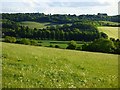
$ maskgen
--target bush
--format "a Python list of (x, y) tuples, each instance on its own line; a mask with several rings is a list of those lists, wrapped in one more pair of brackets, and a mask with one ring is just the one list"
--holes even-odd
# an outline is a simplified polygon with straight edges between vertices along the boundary
[(16, 38), (14, 37), (6, 36), (5, 38), (5, 42), (14, 43), (16, 42)]
[(21, 39), (20, 42), (21, 44), (30, 45), (31, 43), (29, 39), (23, 38), (25, 39)]
[(108, 35), (102, 32), (99, 34), (101, 34), (101, 38), (103, 38), (108, 39)]
[(52, 43), (51, 45), (50, 43), (49, 47), (53, 47)]
[(66, 49), (74, 49), (72, 50), (76, 49), (76, 45), (77, 45), (75, 41), (72, 40), (72, 42), (71, 40), (69, 44), (68, 42), (68, 45)]
[(100, 52), (109, 53), (113, 53), (116, 47), (115, 46), (113, 42), (113, 41), (106, 39), (99, 39), (92, 42), (92, 43), (87, 46), (84, 46), (84, 49), (88, 51)]
[(32, 40), (30, 41), (31, 45), (37, 45), (39, 43), (35, 40)]
[(114, 44), (116, 48), (115, 51), (116, 54), (120, 54), (120, 42), (118, 38), (115, 42), (114, 40)]
[(82, 50), (82, 46), (78, 46), (80, 47), (76, 47), (76, 50)]
[(60, 48), (60, 46), (59, 45), (55, 45), (55, 48)]

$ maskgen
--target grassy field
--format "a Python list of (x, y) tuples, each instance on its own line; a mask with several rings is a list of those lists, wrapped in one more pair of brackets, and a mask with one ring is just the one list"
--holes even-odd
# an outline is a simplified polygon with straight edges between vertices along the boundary
[(6, 43), (2, 43), (3, 47), (2, 64), (2, 76), (3, 74), (2, 81), (2, 86), (8, 88), (113, 88), (118, 87), (118, 55), (107, 54), (97, 53), (85, 52), (70, 50), (66, 50), (51, 48), (43, 47), (31, 46), (15, 44)]
[(119, 29), (118, 31), (118, 27), (98, 27), (99, 31), (102, 32), (106, 33), (109, 37), (109, 38), (113, 37), (112, 38), (118, 39), (118, 33), (120, 33), (119, 31), (120, 31)]
[(42, 23), (30, 21), (23, 21), (25, 22), (20, 22), (20, 24), (24, 26), (28, 26), (30, 28), (34, 29), (35, 28), (39, 29), (46, 28), (48, 26), (53, 26), (60, 25), (64, 25), (62, 24), (57, 24), (48, 22), (50, 23)]
[(120, 23), (115, 22), (105, 21), (98, 21), (104, 23), (105, 24), (114, 25), (118, 25)]
[[(68, 45), (68, 43), (71, 41), (60, 41), (48, 40), (39, 40), (43, 43), (39, 44), (46, 47), (49, 47), (51, 44), (54, 48), (56, 44), (57, 45), (61, 48), (64, 49), (66, 49)], [(84, 43), (80, 41), (76, 41), (77, 45), (77, 47), (84, 45), (82, 44)], [(90, 43), (88, 42), (83, 42), (86, 43)]]
[(38, 28), (36, 29), (43, 28), (47, 27), (50, 23), (41, 23), (29, 21), (23, 21), (25, 22), (20, 22), (21, 25), (28, 26), (28, 27), (33, 29), (34, 28)]

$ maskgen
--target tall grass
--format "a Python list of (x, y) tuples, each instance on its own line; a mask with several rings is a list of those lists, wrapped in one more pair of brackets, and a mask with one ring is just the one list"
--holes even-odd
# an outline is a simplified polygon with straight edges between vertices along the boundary
[(2, 80), (2, 86), (6, 88), (113, 88), (118, 87), (118, 55), (109, 54), (95, 53), (87, 52), (83, 52), (71, 50), (66, 50), (51, 48), (34, 46), (24, 45), (12, 44), (6, 43), (2, 43), (3, 47), (2, 64), (2, 75), (3, 73)]

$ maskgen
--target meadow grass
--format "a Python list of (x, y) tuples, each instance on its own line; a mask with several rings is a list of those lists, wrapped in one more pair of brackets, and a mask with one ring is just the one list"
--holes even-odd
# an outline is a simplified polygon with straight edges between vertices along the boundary
[(119, 35), (118, 35), (120, 32), (120, 30), (118, 30), (118, 27), (98, 27), (98, 29), (101, 33), (102, 32), (106, 33), (109, 37), (109, 38), (113, 38), (118, 39), (119, 37)]
[(51, 24), (49, 23), (42, 23), (29, 21), (23, 21), (25, 22), (20, 22), (21, 25), (28, 26), (30, 28), (34, 29), (35, 28), (39, 29), (42, 28), (46, 28), (48, 24)]
[[(38, 22), (28, 21), (24, 21), (19, 23), (22, 24), (20, 25), (27, 26), (32, 29), (36, 28), (39, 29), (45, 28), (51, 26), (61, 25), (61, 26), (65, 24), (60, 24), (52, 23), (49, 22), (47, 23), (48, 22), (44, 23), (40, 22), (42, 23)], [(70, 24), (69, 23), (69, 25), (70, 25)]]
[[(66, 49), (68, 45), (68, 43), (71, 41), (63, 41), (49, 40), (39, 40), (41, 41), (41, 45), (47, 47), (49, 47), (51, 44), (54, 48), (56, 46), (54, 45), (58, 45), (61, 49)], [(77, 47), (83, 47), (81, 46), (85, 44), (83, 43), (91, 43), (89, 42), (76, 41), (77, 45)]]
[(103, 22), (105, 24), (115, 25), (119, 25), (120, 24), (116, 22), (106, 21), (100, 21), (98, 22)]
[(3, 52), (2, 57), (2, 84), (3, 88), (114, 88), (118, 87), (118, 55), (98, 53), (79, 51), (51, 48), (34, 46), (24, 45), (6, 43), (2, 43)]

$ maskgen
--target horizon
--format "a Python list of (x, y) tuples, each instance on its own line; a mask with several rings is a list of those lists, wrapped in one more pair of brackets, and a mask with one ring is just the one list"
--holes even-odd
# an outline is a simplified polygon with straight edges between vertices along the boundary
[(10, 0), (12, 1), (6, 0), (2, 0), (0, 1), (1, 3), (1, 8), (0, 13), (36, 13), (40, 12), (38, 13), (51, 14), (66, 14), (75, 15), (73, 14), (78, 15), (88, 15), (86, 14), (93, 15), (99, 13), (107, 13), (109, 17), (110, 16), (118, 15), (119, 11), (118, 13), (118, 4), (119, 0), (108, 0), (110, 1), (106, 0), (75, 0), (77, 1), (71, 0), (66, 0), (62, 1), (64, 0), (59, 1), (55, 0), (46, 0), (42, 1), (38, 0)]
[[(48, 15), (74, 15), (78, 16), (83, 15), (98, 15), (99, 12), (95, 14), (78, 14), (80, 15), (72, 14), (67, 13), (69, 14), (58, 14), (60, 13), (53, 14), (49, 13), (49, 14), (44, 13), (42, 14)], [(27, 12), (24, 13), (22, 12), (19, 13), (18, 11), (17, 13), (15, 12), (8, 13), (10, 12), (7, 13), (7, 12), (3, 13), (0, 13), (0, 14), (27, 14)], [(107, 14), (107, 16), (116, 16), (120, 14), (113, 15), (109, 15), (106, 13), (99, 13), (102, 14)], [(41, 12), (30, 12), (30, 14), (33, 13), (37, 13), (41, 14), (43, 13)]]

